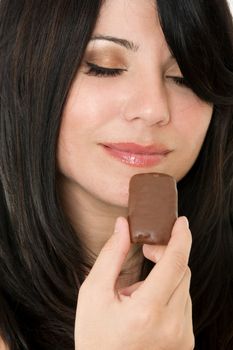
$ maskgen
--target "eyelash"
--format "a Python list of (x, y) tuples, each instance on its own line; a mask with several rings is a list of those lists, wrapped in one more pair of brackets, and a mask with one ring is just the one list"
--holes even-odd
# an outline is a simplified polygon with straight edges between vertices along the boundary
[[(122, 71), (127, 71), (126, 69), (108, 68), (99, 66), (89, 62), (86, 62), (89, 68), (88, 72), (85, 73), (88, 75), (100, 77), (115, 77), (120, 75), (124, 72)], [(168, 78), (172, 79), (175, 84), (179, 86), (189, 87), (189, 85), (187, 81), (182, 77), (169, 76), (166, 78)]]
[(119, 75), (124, 71), (126, 71), (126, 69), (124, 69), (108, 68), (99, 66), (92, 63), (86, 62), (89, 68), (88, 72), (86, 74), (94, 76), (107, 77), (114, 77)]

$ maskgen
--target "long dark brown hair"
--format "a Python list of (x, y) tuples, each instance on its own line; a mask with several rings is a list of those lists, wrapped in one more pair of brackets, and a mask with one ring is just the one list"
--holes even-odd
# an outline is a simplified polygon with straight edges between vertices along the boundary
[[(61, 117), (68, 93), (82, 60), (85, 49), (93, 31), (100, 10), (101, 0), (60, 0), (52, 1), (0, 0), (0, 333), (11, 349), (29, 350), (74, 349), (74, 327), (76, 306), (79, 287), (83, 281), (86, 267), (85, 256), (80, 240), (66, 217), (59, 200), (57, 185), (56, 151)], [(170, 49), (174, 55), (184, 76), (193, 90), (201, 99), (214, 104), (214, 112), (206, 138), (197, 160), (191, 170), (178, 184), (179, 198), (179, 215), (185, 215), (189, 218), (193, 239), (190, 263), (192, 274), (191, 290), (196, 349), (233, 350), (233, 139), (233, 25), (229, 8), (225, 0), (156, 0), (161, 26)], [(146, 276), (152, 265), (146, 259), (141, 273)]]

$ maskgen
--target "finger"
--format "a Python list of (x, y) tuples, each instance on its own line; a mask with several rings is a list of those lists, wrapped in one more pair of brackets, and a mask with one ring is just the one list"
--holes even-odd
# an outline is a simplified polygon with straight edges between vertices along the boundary
[(125, 288), (119, 289), (118, 294), (119, 292), (119, 298), (121, 295), (126, 296), (131, 296), (138, 288), (143, 282), (144, 281), (140, 281), (130, 286)]
[(128, 224), (127, 220), (123, 217), (118, 217), (116, 221), (113, 235), (110, 238), (103, 247), (99, 255), (88, 276), (88, 281), (94, 283), (96, 287), (98, 285), (104, 290), (114, 290), (116, 282), (122, 267), (122, 265), (127, 255), (130, 248), (130, 240)]
[(156, 263), (161, 259), (165, 251), (166, 247), (165, 245), (154, 245), (144, 244), (143, 247), (143, 253), (146, 258)]
[(185, 314), (188, 320), (192, 320), (192, 300), (190, 295), (190, 293), (186, 302), (185, 310)]
[(181, 217), (176, 220), (173, 228), (171, 238), (163, 256), (160, 261), (156, 264), (147, 277), (144, 282), (137, 291), (138, 297), (145, 300), (149, 303), (157, 302), (163, 305), (166, 305), (174, 291), (182, 279), (188, 266), (188, 262), (191, 246), (191, 233), (188, 227), (187, 220), (185, 217)]
[(187, 333), (191, 335), (190, 336), (193, 341), (193, 347), (192, 345), (191, 349), (194, 349), (195, 345), (195, 341), (193, 329), (193, 324), (192, 307), (192, 301), (190, 296), (190, 294), (186, 303), (185, 314), (185, 321), (187, 326), (188, 324)]
[(177, 315), (179, 313), (182, 317), (186, 311), (187, 303), (190, 297), (189, 290), (190, 290), (191, 272), (189, 267), (188, 267), (183, 278), (180, 283), (175, 290), (170, 299), (168, 303), (168, 306), (172, 313)]

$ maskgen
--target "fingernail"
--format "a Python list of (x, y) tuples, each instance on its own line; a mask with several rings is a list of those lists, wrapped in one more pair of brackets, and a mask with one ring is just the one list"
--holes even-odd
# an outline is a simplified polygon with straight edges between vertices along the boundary
[(185, 223), (188, 229), (189, 229), (189, 222), (186, 216), (183, 216), (183, 220)]
[(123, 222), (122, 223), (122, 218), (120, 217), (119, 216), (116, 220), (114, 230), (114, 234), (117, 234), (121, 231)]

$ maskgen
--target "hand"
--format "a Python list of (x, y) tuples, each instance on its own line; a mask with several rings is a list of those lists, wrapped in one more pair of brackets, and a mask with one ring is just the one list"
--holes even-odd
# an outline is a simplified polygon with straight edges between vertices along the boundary
[[(75, 350), (192, 350), (194, 346), (194, 340), (192, 322), (192, 308), (189, 290), (191, 273), (188, 266), (188, 262), (191, 245), (191, 234), (185, 217), (178, 218), (173, 228), (171, 238), (164, 252), (145, 280), (120, 290), (116, 290), (116, 283), (124, 261), (130, 248), (130, 244), (128, 224), (126, 218), (118, 217), (114, 233), (102, 249), (94, 265), (79, 291), (75, 327)], [(156, 246), (149, 246), (144, 245), (143, 250), (146, 256), (156, 261)]]

